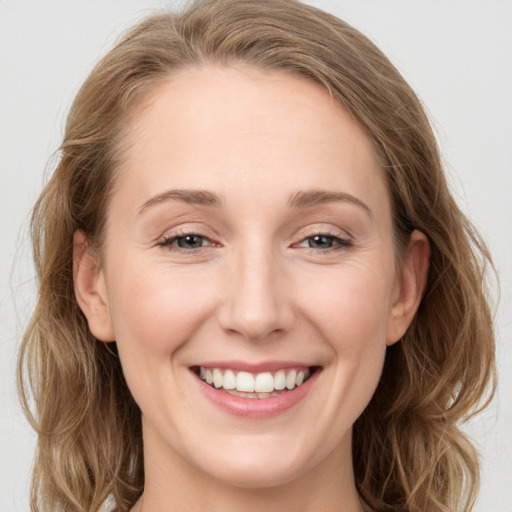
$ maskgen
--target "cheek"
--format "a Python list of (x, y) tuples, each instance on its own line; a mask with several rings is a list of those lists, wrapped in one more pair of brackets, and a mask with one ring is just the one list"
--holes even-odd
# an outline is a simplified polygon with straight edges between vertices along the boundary
[(161, 356), (174, 351), (190, 337), (201, 323), (201, 318), (206, 315), (211, 308), (211, 295), (198, 274), (188, 269), (183, 270), (169, 269), (135, 259), (132, 263), (126, 262), (114, 272), (109, 291), (111, 299), (111, 315), (118, 344), (128, 346), (133, 350)]
[[(111, 307), (111, 315), (116, 341), (123, 370), (128, 386), (135, 400), (144, 412), (154, 416), (155, 411), (172, 409), (180, 404), (180, 393), (158, 394), (161, 389), (176, 389), (174, 379), (177, 361), (174, 357), (187, 342), (194, 337), (195, 332), (211, 310), (211, 298), (197, 274), (189, 272), (185, 275), (181, 272), (136, 258), (131, 261), (125, 258), (122, 265), (111, 267), (109, 286), (109, 299)], [(169, 425), (173, 424), (171, 416), (165, 419)]]
[[(343, 403), (351, 412), (351, 418), (354, 422), (370, 400), (377, 386), (382, 370), (386, 349), (386, 330), (390, 306), (393, 281), (392, 276), (383, 263), (372, 265), (351, 265), (325, 281), (324, 294), (317, 293), (315, 300), (311, 304), (311, 316), (324, 339), (330, 347), (332, 358), (330, 364), (333, 370), (332, 391), (338, 395), (336, 403)], [(334, 408), (330, 413), (338, 415)]]
[(325, 274), (321, 280), (323, 285), (309, 288), (309, 313), (312, 320), (324, 334), (332, 346), (338, 351), (359, 353), (371, 348), (376, 345), (385, 344), (386, 327), (391, 303), (391, 296), (393, 280), (389, 268), (380, 263), (374, 265), (359, 263), (354, 263)]
[[(314, 327), (314, 337), (321, 336), (319, 342), (329, 349), (325, 354), (323, 401), (319, 402), (315, 414), (319, 424), (326, 426), (321, 436), (324, 440), (323, 450), (332, 450), (340, 441), (340, 437), (349, 430), (368, 404), (376, 389), (381, 375), (386, 351), (386, 330), (393, 279), (393, 273), (388, 270), (394, 268), (392, 259), (367, 258), (349, 262), (336, 268), (325, 268), (310, 274), (300, 287), (301, 300), (309, 325)], [(385, 261), (391, 261), (391, 266)]]

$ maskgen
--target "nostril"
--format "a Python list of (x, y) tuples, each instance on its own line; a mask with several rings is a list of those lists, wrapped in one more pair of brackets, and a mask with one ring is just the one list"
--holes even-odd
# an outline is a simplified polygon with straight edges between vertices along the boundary
[(293, 326), (295, 318), (291, 304), (286, 295), (287, 287), (279, 286), (279, 277), (272, 271), (268, 269), (269, 264), (259, 261), (255, 261), (250, 265), (246, 263), (243, 270), (227, 282), (225, 299), (221, 302), (218, 310), (217, 319), (220, 327), (232, 337), (240, 336), (249, 341), (264, 341), (278, 337), (289, 331)]

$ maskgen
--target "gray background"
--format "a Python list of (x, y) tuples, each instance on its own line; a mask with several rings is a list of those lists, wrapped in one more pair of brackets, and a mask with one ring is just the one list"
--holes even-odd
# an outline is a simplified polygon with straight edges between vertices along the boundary
[[(403, 73), (425, 103), (433, 121), (454, 193), (462, 206), (484, 234), (495, 257), (501, 281), (501, 296), (496, 319), (498, 334), (498, 361), (500, 380), (497, 398), (491, 408), (467, 426), (481, 450), (483, 467), (482, 490), (477, 510), (481, 512), (512, 512), (512, 264), (512, 196), (512, 0), (325, 0), (312, 3), (332, 12), (353, 24), (380, 46)], [(65, 116), (75, 92), (97, 59), (106, 52), (124, 29), (156, 7), (170, 5), (174, 2), (143, 0), (102, 0), (44, 1), (0, 0), (0, 384), (0, 512), (28, 511), (28, 487), (34, 439), (16, 400), (14, 373), (17, 344), (34, 301), (34, 282), (26, 231), (28, 212), (42, 185), (44, 170), (52, 167), (49, 161), (62, 136)]]

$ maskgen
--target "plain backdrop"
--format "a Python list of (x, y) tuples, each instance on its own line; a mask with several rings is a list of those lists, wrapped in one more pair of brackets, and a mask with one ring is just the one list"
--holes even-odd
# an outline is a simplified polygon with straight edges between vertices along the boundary
[[(467, 426), (482, 453), (482, 491), (477, 508), (478, 512), (512, 512), (512, 193), (512, 0), (327, 0), (311, 2), (347, 20), (371, 38), (391, 58), (425, 103), (439, 140), (451, 186), (461, 205), (483, 233), (494, 255), (501, 283), (501, 295), (497, 312), (499, 389), (491, 408)], [(175, 1), (137, 0), (0, 0), (0, 377), (0, 512), (29, 511), (28, 491), (34, 444), (34, 436), (22, 414), (16, 398), (15, 373), (16, 351), (22, 331), (34, 302), (34, 276), (26, 230), (29, 211), (42, 185), (45, 170), (62, 137), (65, 115), (79, 86), (99, 57), (105, 53), (125, 29), (155, 8), (176, 5)]]

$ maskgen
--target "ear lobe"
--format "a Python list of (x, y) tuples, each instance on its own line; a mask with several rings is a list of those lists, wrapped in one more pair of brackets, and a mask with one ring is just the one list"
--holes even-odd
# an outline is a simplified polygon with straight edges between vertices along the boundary
[(92, 253), (86, 235), (81, 230), (74, 233), (73, 254), (73, 274), (75, 295), (79, 306), (87, 319), (90, 331), (97, 339), (106, 342), (114, 341), (115, 337), (111, 320), (108, 304), (108, 299), (104, 276), (98, 257)]
[(410, 237), (403, 265), (398, 279), (396, 296), (391, 308), (387, 331), (387, 345), (391, 345), (400, 340), (411, 323), (422, 299), (426, 287), (429, 263), (431, 254), (430, 245), (427, 238), (422, 232), (415, 230)]

